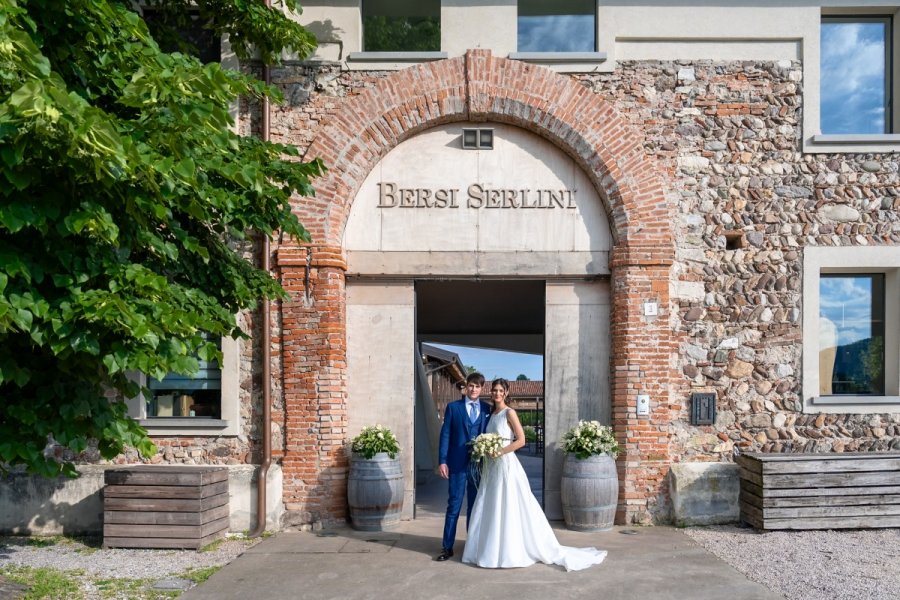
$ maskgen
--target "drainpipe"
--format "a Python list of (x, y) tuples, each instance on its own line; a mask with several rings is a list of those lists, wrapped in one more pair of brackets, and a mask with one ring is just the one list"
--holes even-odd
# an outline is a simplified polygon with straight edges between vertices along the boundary
[[(267, 512), (267, 501), (266, 492), (268, 471), (271, 464), (271, 327), (271, 302), (264, 298), (261, 309), (262, 329), (262, 359), (263, 363), (262, 376), (263, 406), (262, 431), (263, 457), (257, 480), (257, 518), (255, 528), (249, 532), (248, 537), (253, 538), (260, 536), (266, 530)], [(270, 141), (270, 104), (268, 96), (262, 97), (261, 134), (263, 141)], [(261, 268), (268, 273), (270, 269), (270, 240), (266, 234), (262, 234), (262, 253)], [(263, 67), (263, 78), (266, 85), (271, 85), (271, 68), (267, 62)], [(271, 0), (264, 0), (265, 6), (271, 10)]]

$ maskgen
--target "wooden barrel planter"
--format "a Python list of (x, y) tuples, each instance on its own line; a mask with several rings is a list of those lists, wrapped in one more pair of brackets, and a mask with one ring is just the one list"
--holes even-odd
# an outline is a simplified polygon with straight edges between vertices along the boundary
[(404, 487), (400, 462), (398, 458), (391, 459), (387, 453), (379, 453), (369, 459), (352, 452), (348, 485), (348, 503), (352, 528), (363, 531), (380, 531), (394, 528), (399, 525), (403, 501)]
[(608, 455), (598, 455), (579, 460), (574, 454), (566, 454), (563, 469), (561, 484), (561, 497), (564, 520), (568, 529), (588, 532), (605, 531), (612, 528), (616, 512), (618, 497), (618, 481), (615, 461)]

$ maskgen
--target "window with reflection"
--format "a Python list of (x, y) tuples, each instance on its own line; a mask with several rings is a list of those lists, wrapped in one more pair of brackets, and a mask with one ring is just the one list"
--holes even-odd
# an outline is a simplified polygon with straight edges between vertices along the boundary
[(820, 278), (819, 347), (819, 395), (885, 395), (885, 347), (884, 343), (885, 317), (885, 274), (822, 274)]
[(540, 0), (518, 0), (518, 52), (596, 52), (596, 0), (558, 0), (551, 2)]
[(829, 17), (822, 18), (820, 41), (821, 73), (820, 106), (820, 121), (823, 134), (882, 134), (891, 132), (891, 61), (892, 18), (887, 16), (859, 17)]
[(404, 51), (413, 52), (440, 51), (440, 0), (363, 0), (362, 5), (363, 37), (363, 50), (369, 52), (397, 52)]
[[(221, 419), (221, 412), (222, 371), (217, 361), (207, 361), (196, 357), (199, 367), (197, 373), (191, 376), (170, 372), (161, 380), (150, 377), (147, 386), (152, 394), (147, 400), (146, 414), (148, 418), (181, 417), (201, 417)], [(220, 340), (205, 333), (204, 338), (215, 343), (221, 349)]]

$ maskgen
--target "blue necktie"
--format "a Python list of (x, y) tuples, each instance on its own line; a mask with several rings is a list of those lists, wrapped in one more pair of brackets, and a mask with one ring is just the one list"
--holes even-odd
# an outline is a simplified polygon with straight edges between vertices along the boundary
[(475, 423), (477, 419), (478, 413), (477, 409), (477, 405), (473, 403), (469, 403), (469, 414), (470, 422)]

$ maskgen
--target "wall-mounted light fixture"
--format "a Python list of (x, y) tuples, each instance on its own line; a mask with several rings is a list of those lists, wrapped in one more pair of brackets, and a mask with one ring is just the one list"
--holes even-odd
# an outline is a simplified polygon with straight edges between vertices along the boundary
[(491, 128), (463, 128), (462, 141), (462, 149), (493, 149), (494, 130)]

